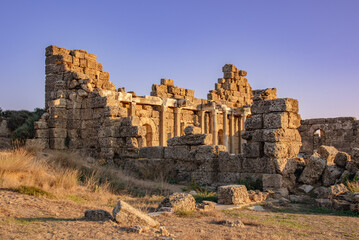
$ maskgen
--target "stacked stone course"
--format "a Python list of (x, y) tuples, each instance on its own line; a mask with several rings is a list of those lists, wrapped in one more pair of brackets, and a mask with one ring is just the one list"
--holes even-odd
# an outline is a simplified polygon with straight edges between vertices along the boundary
[[(296, 163), (301, 159), (296, 159), (301, 146), (301, 138), (297, 129), (300, 125), (300, 116), (298, 113), (298, 101), (293, 99), (286, 98), (280, 99), (273, 99), (273, 94), (272, 90), (258, 92), (251, 107), (251, 111), (252, 115), (245, 122), (245, 132), (242, 137), (248, 141), (243, 144), (243, 155), (245, 159), (243, 165), (253, 169), (247, 172), (254, 172), (259, 171), (264, 174), (263, 179), (262, 178), (264, 187), (278, 189), (282, 188), (282, 176), (284, 176), (283, 184), (286, 188), (295, 185), (295, 178), (294, 173), (296, 169)], [(281, 174), (274, 176), (268, 176), (265, 174)], [(288, 167), (292, 164), (295, 167)], [(290, 172), (287, 168), (291, 168)]]
[(238, 70), (238, 68), (231, 64), (227, 64), (222, 68), (223, 74), (223, 78), (219, 78), (217, 83), (215, 85), (215, 90), (210, 91), (208, 95), (209, 100), (217, 101), (220, 103), (224, 103), (231, 107), (238, 107), (251, 104), (253, 95), (252, 93), (252, 89), (245, 77), (247, 74), (247, 72), (243, 70)]
[(174, 81), (170, 79), (161, 79), (161, 83), (160, 85), (154, 84), (152, 85), (152, 89), (151, 96), (156, 96), (162, 98), (168, 98), (183, 99), (187, 99), (191, 101), (195, 100), (194, 99), (194, 90), (182, 88), (175, 86), (174, 85)]

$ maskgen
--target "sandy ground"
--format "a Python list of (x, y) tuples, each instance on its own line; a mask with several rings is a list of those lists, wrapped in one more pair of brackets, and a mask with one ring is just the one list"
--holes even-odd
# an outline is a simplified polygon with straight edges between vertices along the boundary
[[(308, 214), (281, 212), (259, 212), (248, 210), (232, 210), (227, 212), (219, 211), (200, 213), (185, 217), (181, 217), (174, 215), (163, 215), (155, 217), (172, 235), (173, 239), (296, 239), (359, 239), (359, 217), (354, 217), (319, 214)], [(125, 226), (110, 221), (104, 222), (87, 221), (83, 219), (85, 209), (97, 209), (97, 206), (80, 204), (70, 201), (62, 201), (24, 195), (3, 189), (0, 193), (0, 239), (171, 239), (158, 233), (157, 229), (149, 229), (140, 234), (128, 232), (130, 226)], [(218, 224), (219, 220), (241, 220), (246, 227), (230, 227)], [(108, 206), (101, 208), (111, 212), (112, 208)], [(136, 198), (130, 202), (136, 206)]]

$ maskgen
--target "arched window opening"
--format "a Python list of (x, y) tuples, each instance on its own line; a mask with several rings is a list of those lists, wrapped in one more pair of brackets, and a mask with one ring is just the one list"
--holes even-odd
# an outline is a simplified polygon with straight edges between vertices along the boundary
[(218, 132), (218, 145), (224, 145), (224, 134), (222, 129), (221, 128)]
[(325, 134), (324, 130), (320, 129), (316, 129), (313, 134), (313, 150), (316, 151), (321, 145), (325, 144)]

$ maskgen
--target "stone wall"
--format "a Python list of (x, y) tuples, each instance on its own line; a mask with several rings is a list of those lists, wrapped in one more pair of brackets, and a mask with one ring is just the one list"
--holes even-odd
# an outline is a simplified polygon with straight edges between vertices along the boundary
[(247, 74), (247, 72), (243, 70), (238, 70), (238, 68), (231, 64), (227, 64), (222, 68), (223, 74), (223, 78), (219, 78), (218, 81), (215, 85), (215, 90), (210, 91), (208, 95), (208, 99), (216, 101), (227, 105), (230, 107), (239, 107), (251, 104), (253, 95), (252, 93), (252, 89), (245, 77)]
[[(316, 177), (314, 184), (318, 184), (322, 173), (326, 167), (324, 163), (320, 173), (316, 169), (317, 156), (313, 155), (310, 160), (297, 157), (300, 151), (310, 154), (322, 144), (334, 146), (342, 151), (349, 151), (359, 143), (357, 134), (358, 122), (353, 118), (315, 119), (302, 121), (298, 112), (298, 100), (287, 98), (277, 99), (275, 87), (262, 90), (253, 90), (245, 77), (247, 73), (228, 63), (223, 68), (224, 77), (220, 79), (206, 99), (195, 98), (193, 90), (181, 88), (174, 85), (174, 80), (162, 79), (159, 85), (153, 83), (151, 96), (138, 96), (133, 92), (127, 92), (122, 88), (117, 90), (95, 55), (82, 50), (69, 50), (52, 46), (46, 49), (46, 112), (39, 121), (35, 123), (36, 137), (33, 141), (41, 143), (48, 148), (60, 150), (68, 149), (75, 150), (112, 162), (129, 173), (144, 178), (166, 178), (181, 183), (187, 183), (193, 180), (201, 184), (214, 185), (236, 183), (243, 178), (262, 179), (264, 189), (272, 189), (283, 195), (296, 191), (296, 184), (305, 182), (313, 173)], [(349, 164), (350, 174), (357, 170), (357, 166), (354, 162)], [(328, 167), (328, 172), (334, 169)]]
[(220, 96), (218, 101), (211, 98), (207, 99), (199, 99), (194, 97), (194, 90), (176, 87), (173, 80), (167, 79), (161, 79), (161, 85), (153, 84), (151, 96), (138, 96), (133, 92), (127, 92), (122, 88), (116, 90), (114, 85), (109, 79), (109, 73), (103, 71), (103, 66), (98, 62), (96, 56), (83, 50), (69, 50), (50, 45), (46, 50), (46, 89), (45, 98), (47, 113), (35, 124), (36, 134), (36, 141), (41, 142), (47, 147), (60, 150), (67, 149), (77, 150), (99, 156), (109, 160), (131, 156), (135, 158), (141, 147), (156, 146), (167, 146), (167, 139), (183, 135), (187, 126), (199, 126), (202, 134), (211, 134), (213, 145), (223, 145), (232, 153), (240, 153), (242, 141), (241, 135), (246, 114), (249, 114), (244, 105), (250, 103), (253, 94), (250, 86), (245, 78), (246, 72), (228, 64), (223, 68), (224, 75), (223, 86), (217, 84), (216, 88), (225, 89), (224, 93), (213, 91)]
[(359, 121), (352, 117), (341, 117), (339, 118), (331, 118), (309, 119), (301, 121), (301, 125), (299, 129), (302, 139), (303, 144), (300, 152), (311, 155), (314, 152), (322, 145), (333, 146), (339, 150), (344, 152), (351, 153), (351, 149), (359, 146), (359, 134), (358, 130), (359, 126)]
[[(244, 153), (240, 154), (230, 154), (223, 145), (212, 145), (212, 135), (202, 134), (190, 134), (169, 139), (167, 147), (146, 147), (140, 149), (138, 158), (134, 158), (130, 161), (126, 158), (116, 158), (115, 163), (125, 170), (139, 177), (147, 177), (165, 176), (180, 183), (187, 183), (194, 181), (199, 184), (214, 185), (232, 183), (236, 183), (241, 179), (249, 178), (254, 179), (265, 179), (280, 178), (280, 184), (272, 184), (267, 182), (266, 188), (277, 189), (294, 187), (297, 179), (294, 173), (298, 164), (304, 160), (297, 158), (301, 144), (299, 133), (297, 129), (300, 123), (300, 117), (298, 113), (298, 101), (293, 99), (272, 99), (266, 95), (267, 91), (262, 91), (260, 97), (255, 100), (252, 106), (252, 115), (245, 123), (245, 131), (242, 137), (248, 141), (243, 144)], [(266, 100), (267, 96), (271, 100)]]

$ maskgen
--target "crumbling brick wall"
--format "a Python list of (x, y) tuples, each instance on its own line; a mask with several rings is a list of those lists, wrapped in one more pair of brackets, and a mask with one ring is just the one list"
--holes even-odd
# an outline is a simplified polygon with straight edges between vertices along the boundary
[(322, 145), (333, 146), (339, 150), (346, 152), (350, 154), (352, 148), (359, 147), (359, 132), (358, 134), (359, 121), (352, 117), (342, 117), (338, 118), (330, 118), (310, 119), (302, 120), (301, 125), (299, 129), (302, 139), (303, 144), (300, 152), (310, 155), (315, 151)]

